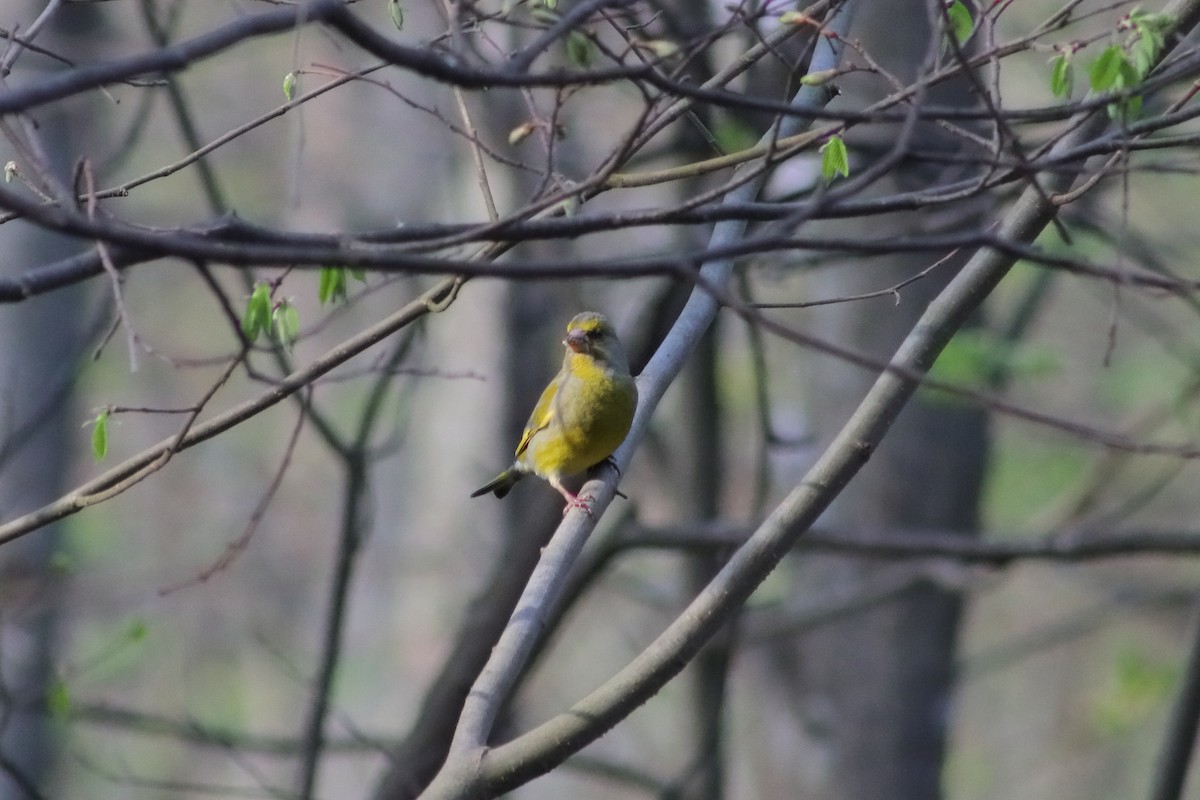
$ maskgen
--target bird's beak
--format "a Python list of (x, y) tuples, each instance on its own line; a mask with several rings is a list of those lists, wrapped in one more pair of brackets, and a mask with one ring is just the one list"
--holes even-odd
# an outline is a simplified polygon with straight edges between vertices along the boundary
[(590, 351), (587, 335), (584, 331), (576, 329), (568, 333), (567, 337), (563, 340), (563, 344), (575, 353), (586, 353)]

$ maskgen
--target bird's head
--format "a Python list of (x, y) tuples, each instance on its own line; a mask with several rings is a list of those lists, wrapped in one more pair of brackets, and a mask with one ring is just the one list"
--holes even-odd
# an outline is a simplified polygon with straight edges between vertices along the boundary
[(562, 342), (569, 350), (575, 353), (589, 355), (599, 361), (615, 368), (628, 370), (626, 355), (613, 327), (603, 315), (595, 312), (582, 312), (571, 319), (567, 327), (567, 336)]

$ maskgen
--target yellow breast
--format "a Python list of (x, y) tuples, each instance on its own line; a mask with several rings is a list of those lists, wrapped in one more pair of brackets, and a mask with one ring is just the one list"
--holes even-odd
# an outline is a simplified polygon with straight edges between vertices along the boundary
[(553, 400), (553, 411), (549, 425), (534, 434), (520, 460), (536, 474), (544, 478), (578, 474), (608, 457), (621, 443), (629, 431), (637, 401), (636, 384), (628, 374), (620, 374), (599, 364), (595, 359), (583, 354), (572, 354)]

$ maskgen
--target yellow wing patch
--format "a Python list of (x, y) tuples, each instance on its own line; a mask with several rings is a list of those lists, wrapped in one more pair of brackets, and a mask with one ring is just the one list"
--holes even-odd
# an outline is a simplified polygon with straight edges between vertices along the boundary
[(556, 379), (545, 388), (527, 423), (515, 453), (518, 458), (525, 452), (533, 436), (539, 431), (548, 427), (554, 415), (553, 410), (554, 399), (557, 394), (560, 381)]

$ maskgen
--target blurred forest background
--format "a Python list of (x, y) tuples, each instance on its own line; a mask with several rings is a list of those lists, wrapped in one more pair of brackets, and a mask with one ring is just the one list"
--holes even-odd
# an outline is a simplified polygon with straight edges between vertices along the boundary
[[(561, 499), (541, 481), (523, 481), (505, 501), (467, 496), (507, 463), (529, 410), (558, 365), (565, 322), (582, 309), (609, 315), (641, 372), (698, 286), (689, 277), (721, 213), (749, 225), (714, 323), (693, 333), (683, 370), (666, 391), (588, 545), (491, 738), (503, 743), (556, 716), (623, 668), (662, 632), (823, 454), (922, 315), (972, 255), (997, 251), (1019, 259), (944, 348), (931, 376), (975, 394), (919, 388), (859, 474), (679, 675), (604, 736), (512, 793), (519, 798), (965, 798), (984, 800), (1168, 797), (1191, 748), (1182, 704), (1197, 622), (1199, 326), (1196, 126), (1189, 122), (1200, 61), (1186, 24), (1195, 5), (1065, 0), (791, 2), (358, 0), (345, 7), (362, 26), (408, 49), (413, 63), (396, 67), (325, 13), (331, 3), (7, 0), (0, 3), (0, 162), (7, 162), (0, 242), (0, 664), (0, 797), (413, 797), (441, 765), (464, 698), (560, 517)], [(42, 525), (23, 518), (185, 429), (260, 397), (333, 351), (332, 371), (303, 375), (299, 392)], [(768, 177), (757, 202), (721, 206), (733, 171), (686, 168), (770, 138), (776, 107), (800, 89), (821, 133), (768, 169), (762, 153), (742, 168)], [(1059, 221), (1018, 252), (993, 238), (1016, 197), (1044, 180), (1099, 177), (1090, 190), (1059, 199)], [(1145, 85), (1145, 99), (1091, 103), (1092, 116), (1115, 120), (1094, 150), (1046, 161), (1086, 94)], [(417, 310), (382, 341), (346, 360), (335, 349), (414, 302)], [(520, 75), (566, 75), (629, 66), (628, 76), (522, 85)], [(167, 47), (225, 29), (237, 37), (175, 59)], [(238, 328), (259, 302), (265, 325), (248, 351)], [(88, 67), (158, 53), (138, 69), (104, 76)], [(636, 186), (601, 178), (671, 168), (677, 172)], [(822, 53), (840, 66), (799, 86)], [(679, 96), (687, 109), (640, 139)], [(508, 235), (488, 221), (539, 220)], [(727, 88), (724, 100), (670, 89)], [(507, 87), (493, 78), (528, 55)], [(814, 341), (862, 354), (853, 364)], [(377, 259), (349, 270), (353, 252)], [(347, 253), (342, 263), (303, 253)]]

